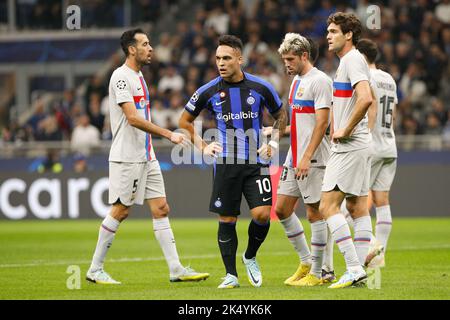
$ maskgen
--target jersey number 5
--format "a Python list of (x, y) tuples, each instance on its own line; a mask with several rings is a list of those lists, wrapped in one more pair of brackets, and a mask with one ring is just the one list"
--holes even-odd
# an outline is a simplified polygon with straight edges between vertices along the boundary
[[(394, 99), (392, 96), (388, 96), (384, 95), (384, 96), (380, 98), (380, 105), (381, 103), (383, 107), (382, 118), (382, 124), (381, 122), (382, 127), (384, 127), (388, 129), (391, 128), (392, 120), (392, 110), (391, 103), (395, 102), (394, 101)], [(388, 115), (389, 115), (388, 121), (387, 119), (386, 119)]]

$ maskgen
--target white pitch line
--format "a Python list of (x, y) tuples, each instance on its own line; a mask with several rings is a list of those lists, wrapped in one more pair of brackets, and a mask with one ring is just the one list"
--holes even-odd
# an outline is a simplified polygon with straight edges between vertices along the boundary
[[(28, 263), (4, 264), (0, 264), (0, 268), (12, 268), (33, 267), (50, 266), (69, 265), (73, 265), (90, 264), (92, 260), (67, 261), (69, 260), (59, 261), (50, 261), (48, 262), (40, 260), (36, 260)], [(406, 251), (419, 250), (442, 249), (450, 249), (450, 244), (438, 244), (440, 245), (418, 246), (401, 246), (389, 248), (389, 251)], [(108, 258), (107, 263), (119, 263), (136, 262), (159, 261), (163, 261), (166, 259), (162, 257), (148, 257), (144, 258), (140, 257), (131, 258), (109, 259)], [(198, 255), (186, 256), (180, 257), (184, 260), (195, 259), (208, 259), (217, 258), (220, 256), (217, 254), (211, 254), (207, 255)], [(291, 251), (281, 251), (273, 253), (264, 253), (264, 255), (273, 256), (278, 256), (291, 255), (295, 252)]]

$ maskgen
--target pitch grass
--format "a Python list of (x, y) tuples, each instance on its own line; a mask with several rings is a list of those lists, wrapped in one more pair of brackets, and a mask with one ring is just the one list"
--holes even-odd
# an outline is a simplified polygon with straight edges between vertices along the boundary
[[(370, 290), (366, 288), (351, 288), (339, 290), (331, 290), (326, 287), (294, 288), (283, 285), (283, 281), (297, 269), (298, 259), (286, 237), (279, 222), (273, 220), (270, 232), (258, 255), (258, 260), (262, 268), (264, 279), (262, 288), (254, 288), (248, 283), (245, 270), (239, 258), (246, 246), (248, 220), (239, 220), (238, 227), (239, 244), (237, 265), (242, 288), (230, 290), (220, 290), (216, 288), (224, 273), (216, 241), (217, 220), (172, 219), (172, 224), (182, 262), (200, 271), (205, 271), (211, 274), (208, 280), (197, 283), (169, 283), (167, 267), (153, 234), (150, 220), (135, 220), (131, 219), (121, 226), (106, 261), (106, 270), (123, 284), (119, 286), (102, 286), (89, 283), (83, 280), (96, 243), (100, 220), (80, 221), (40, 221), (0, 222), (0, 299), (217, 299), (235, 300), (280, 299), (450, 299), (450, 219), (395, 219), (387, 254), (387, 267), (382, 270), (382, 290)], [(66, 271), (69, 265), (78, 265), (81, 270), (81, 290), (69, 290), (65, 284), (69, 275)], [(335, 246), (335, 263), (337, 274), (342, 275), (344, 268), (343, 259)], [(309, 223), (303, 221), (308, 239), (310, 235)]]

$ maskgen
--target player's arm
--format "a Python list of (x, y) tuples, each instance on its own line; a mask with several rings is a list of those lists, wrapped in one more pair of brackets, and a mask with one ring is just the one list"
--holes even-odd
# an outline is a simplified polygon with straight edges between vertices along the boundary
[[(273, 127), (271, 126), (267, 127), (263, 127), (262, 131), (264, 136), (271, 136), (273, 131)], [(285, 132), (284, 130), (284, 135), (290, 135), (290, 125), (286, 125)]]
[(282, 137), (286, 130), (287, 120), (287, 114), (284, 108), (280, 107), (277, 111), (272, 114), (272, 116), (275, 120), (272, 128), (271, 135), (271, 139), (268, 144), (264, 144), (258, 149), (258, 153), (263, 159), (267, 159), (271, 158), (278, 148), (279, 146), (278, 140)]
[(141, 130), (151, 134), (157, 135), (165, 138), (176, 144), (183, 143), (187, 142), (186, 138), (183, 134), (176, 133), (164, 128), (159, 127), (151, 122), (146, 120), (138, 115), (136, 108), (134, 104), (130, 102), (125, 102), (120, 104), (129, 124), (134, 127)]
[(372, 87), (370, 87), (372, 94), (372, 95), (374, 98), (368, 110), (368, 126), (370, 131), (373, 131), (376, 121), (377, 113), (377, 101), (375, 93)]
[(185, 109), (180, 118), (179, 123), (179, 128), (186, 130), (191, 141), (194, 145), (196, 147), (203, 153), (212, 156), (216, 156), (216, 153), (222, 152), (222, 147), (218, 143), (214, 142), (208, 145), (195, 131), (193, 123), (196, 117), (187, 111)]
[(316, 123), (309, 143), (301, 160), (298, 164), (296, 170), (296, 175), (297, 179), (301, 178), (302, 179), (306, 178), (308, 174), (311, 162), (312, 157), (320, 144), (326, 132), (328, 125), (330, 110), (329, 108), (323, 108), (316, 110)]
[(351, 115), (346, 127), (340, 129), (334, 132), (332, 139), (336, 141), (336, 140), (348, 138), (352, 133), (357, 124), (363, 119), (369, 108), (372, 103), (373, 99), (371, 89), (368, 80), (363, 80), (358, 82), (355, 86), (356, 96), (357, 98), (354, 109)]

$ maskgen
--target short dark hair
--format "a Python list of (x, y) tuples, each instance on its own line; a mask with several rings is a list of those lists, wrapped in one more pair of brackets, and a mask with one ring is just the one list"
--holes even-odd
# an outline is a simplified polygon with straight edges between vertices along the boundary
[(378, 48), (375, 42), (369, 39), (365, 38), (359, 40), (356, 46), (357, 51), (358, 50), (367, 57), (367, 59), (370, 64), (375, 62), (378, 55)]
[(128, 47), (131, 46), (135, 45), (136, 43), (135, 35), (138, 34), (145, 34), (145, 32), (140, 28), (136, 28), (124, 32), (121, 37), (120, 40), (121, 46), (123, 51), (128, 58), (129, 53), (128, 51)]
[(228, 46), (238, 50), (242, 52), (243, 50), (243, 44), (241, 40), (237, 37), (233, 35), (223, 35), (219, 37), (218, 42), (219, 46), (222, 45)]
[(345, 34), (351, 31), (353, 33), (352, 40), (353, 44), (356, 45), (361, 37), (362, 30), (362, 26), (361, 22), (356, 15), (352, 13), (337, 12), (330, 15), (327, 20), (327, 24), (328, 26), (332, 23), (339, 25), (344, 35)]
[(306, 38), (310, 45), (310, 52), (309, 59), (312, 64), (314, 64), (316, 61), (319, 55), (319, 50), (317, 45), (311, 38), (307, 37)]

